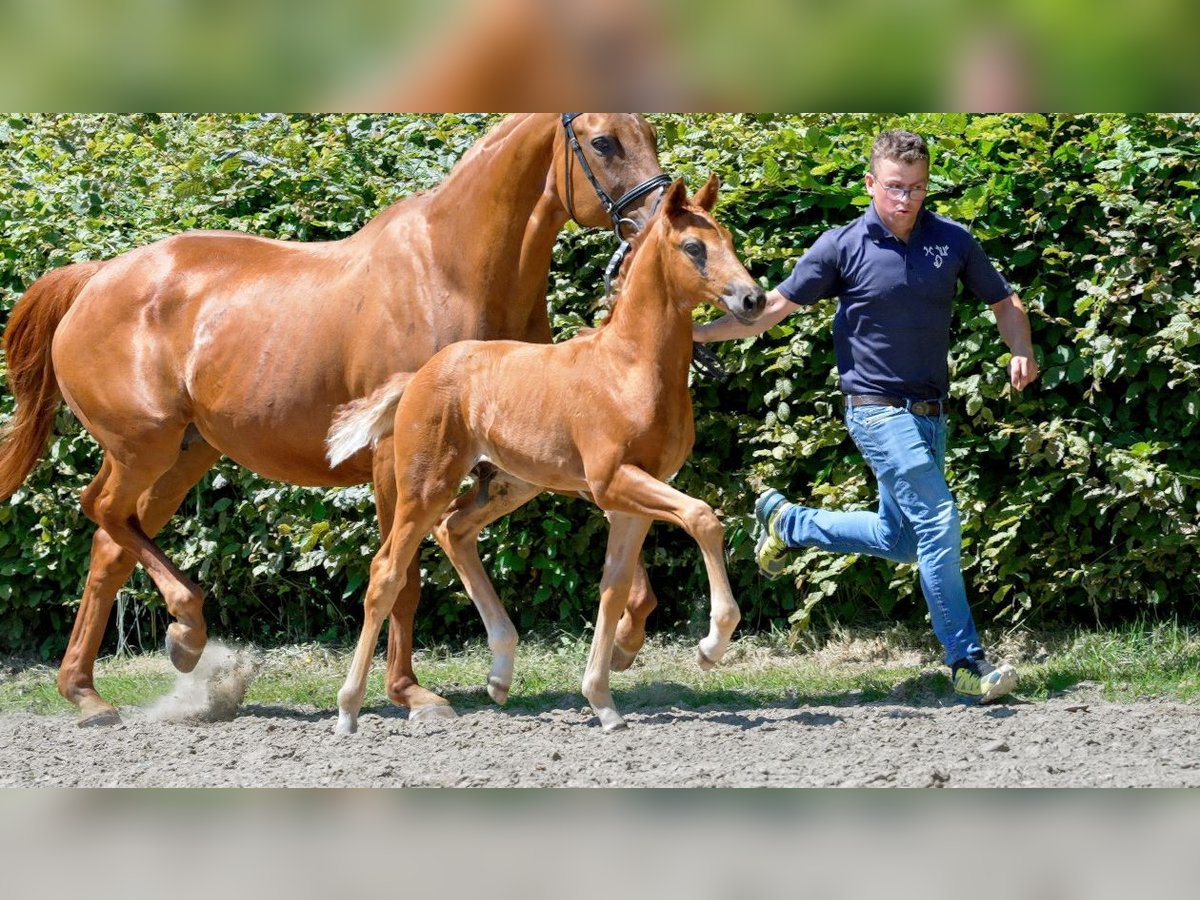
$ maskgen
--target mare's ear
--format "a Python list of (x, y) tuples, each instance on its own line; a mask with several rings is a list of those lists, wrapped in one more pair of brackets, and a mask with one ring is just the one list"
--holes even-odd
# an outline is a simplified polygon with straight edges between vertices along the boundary
[(682, 178), (678, 178), (672, 183), (663, 200), (663, 208), (666, 215), (673, 218), (679, 215), (683, 210), (687, 201), (686, 187)]
[(719, 194), (720, 182), (716, 173), (711, 173), (706, 183), (694, 197), (693, 202), (709, 213), (715, 205)]

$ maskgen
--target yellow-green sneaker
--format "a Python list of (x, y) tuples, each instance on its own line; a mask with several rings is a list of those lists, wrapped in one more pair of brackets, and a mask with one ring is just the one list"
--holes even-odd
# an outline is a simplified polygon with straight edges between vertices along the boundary
[(963, 696), (972, 698), (981, 703), (990, 703), (1010, 693), (1017, 684), (1017, 673), (1011, 665), (1003, 664), (998, 667), (994, 666), (984, 658), (977, 660), (962, 660), (952, 666), (952, 679), (955, 692)]
[(770, 488), (758, 497), (755, 504), (755, 516), (761, 532), (755, 546), (755, 558), (760, 570), (771, 579), (778, 577), (787, 566), (786, 552), (790, 549), (774, 527), (783, 511), (791, 506), (780, 492)]

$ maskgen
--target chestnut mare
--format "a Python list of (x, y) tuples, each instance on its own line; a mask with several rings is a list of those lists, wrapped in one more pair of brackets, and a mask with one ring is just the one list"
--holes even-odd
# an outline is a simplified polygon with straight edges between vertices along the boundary
[[(545, 295), (555, 236), (571, 216), (582, 225), (642, 226), (669, 180), (660, 173), (653, 128), (637, 114), (591, 114), (512, 116), (479, 140), (438, 188), (397, 202), (349, 238), (329, 243), (290, 243), (230, 232), (192, 232), (170, 237), (107, 261), (74, 264), (40, 277), (17, 304), (5, 334), (9, 382), (18, 404), (0, 452), (0, 500), (12, 495), (43, 453), (61, 396), (104, 450), (102, 469), (82, 494), (82, 509), (97, 524), (86, 587), (58, 676), (58, 691), (80, 709), (80, 724), (111, 724), (120, 718), (94, 688), (93, 667), (117, 592), (139, 561), (162, 593), (174, 622), (167, 629), (167, 650), (177, 670), (194, 668), (207, 641), (201, 591), (156, 546), (151, 537), (166, 524), (191, 489), (223, 454), (270, 479), (311, 486), (345, 486), (375, 480), (377, 514), (385, 534), (393, 520), (392, 448), (359, 453), (331, 468), (323, 445), (335, 408), (376, 389), (395, 370), (415, 370), (441, 348), (464, 338), (551, 340)], [(419, 685), (412, 669), (412, 618), (419, 596), (416, 548), (402, 563), (410, 576), (396, 600), (388, 644), (388, 696), (413, 711), (453, 712)], [(644, 614), (623, 624), (630, 660), (644, 639)], [(645, 613), (655, 605), (642, 571), (639, 581)]]
[[(355, 732), (374, 650), (384, 619), (406, 582), (409, 558), (432, 529), (483, 616), (505, 616), (475, 548), (478, 528), (547, 489), (586, 496), (607, 513), (610, 529), (595, 632), (582, 689), (606, 732), (624, 726), (608, 685), (617, 621), (623, 615), (644, 539), (654, 518), (680, 525), (701, 547), (711, 591), (711, 630), (698, 646), (699, 665), (708, 669), (723, 657), (740, 616), (725, 570), (722, 527), (710, 506), (665, 484), (688, 459), (695, 435), (688, 376), (692, 345), (692, 308), (705, 300), (747, 322), (759, 317), (766, 295), (737, 258), (728, 232), (709, 215), (719, 190), (714, 175), (689, 204), (681, 179), (670, 187), (656, 216), (635, 240), (639, 243), (609, 320), (599, 329), (559, 344), (539, 345), (511, 341), (463, 342), (442, 350), (417, 372), (397, 374), (374, 393), (339, 410), (329, 437), (330, 459), (336, 465), (387, 434), (394, 438), (395, 520), (371, 566), (363, 629), (348, 676), (338, 696), (338, 734)], [(486, 490), (504, 495), (480, 510), (478, 487), (455, 499), (463, 478), (483, 459), (497, 467), (506, 479), (498, 492), (499, 473)]]

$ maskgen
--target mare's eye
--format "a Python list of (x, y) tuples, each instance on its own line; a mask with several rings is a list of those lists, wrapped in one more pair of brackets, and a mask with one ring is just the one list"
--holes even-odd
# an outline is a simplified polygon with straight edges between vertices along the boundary
[(595, 138), (591, 141), (591, 145), (596, 152), (603, 156), (609, 156), (614, 150), (614, 144), (607, 136), (600, 136)]

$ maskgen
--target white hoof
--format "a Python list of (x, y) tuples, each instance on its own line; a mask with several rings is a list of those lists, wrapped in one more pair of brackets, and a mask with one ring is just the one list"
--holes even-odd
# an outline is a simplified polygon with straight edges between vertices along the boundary
[(338, 719), (334, 731), (335, 735), (342, 736), (347, 736), (355, 734), (357, 730), (357, 717), (343, 711), (339, 711)]
[(627, 724), (621, 715), (614, 708), (603, 708), (594, 711), (599, 719), (604, 732), (609, 733), (628, 728)]
[(457, 718), (457, 713), (449, 704), (429, 704), (411, 709), (408, 717), (410, 722), (428, 722), (440, 720)]
[(506, 704), (509, 693), (509, 686), (501, 683), (500, 681), (494, 678), (489, 678), (487, 689), (488, 694), (495, 703), (502, 706)]

